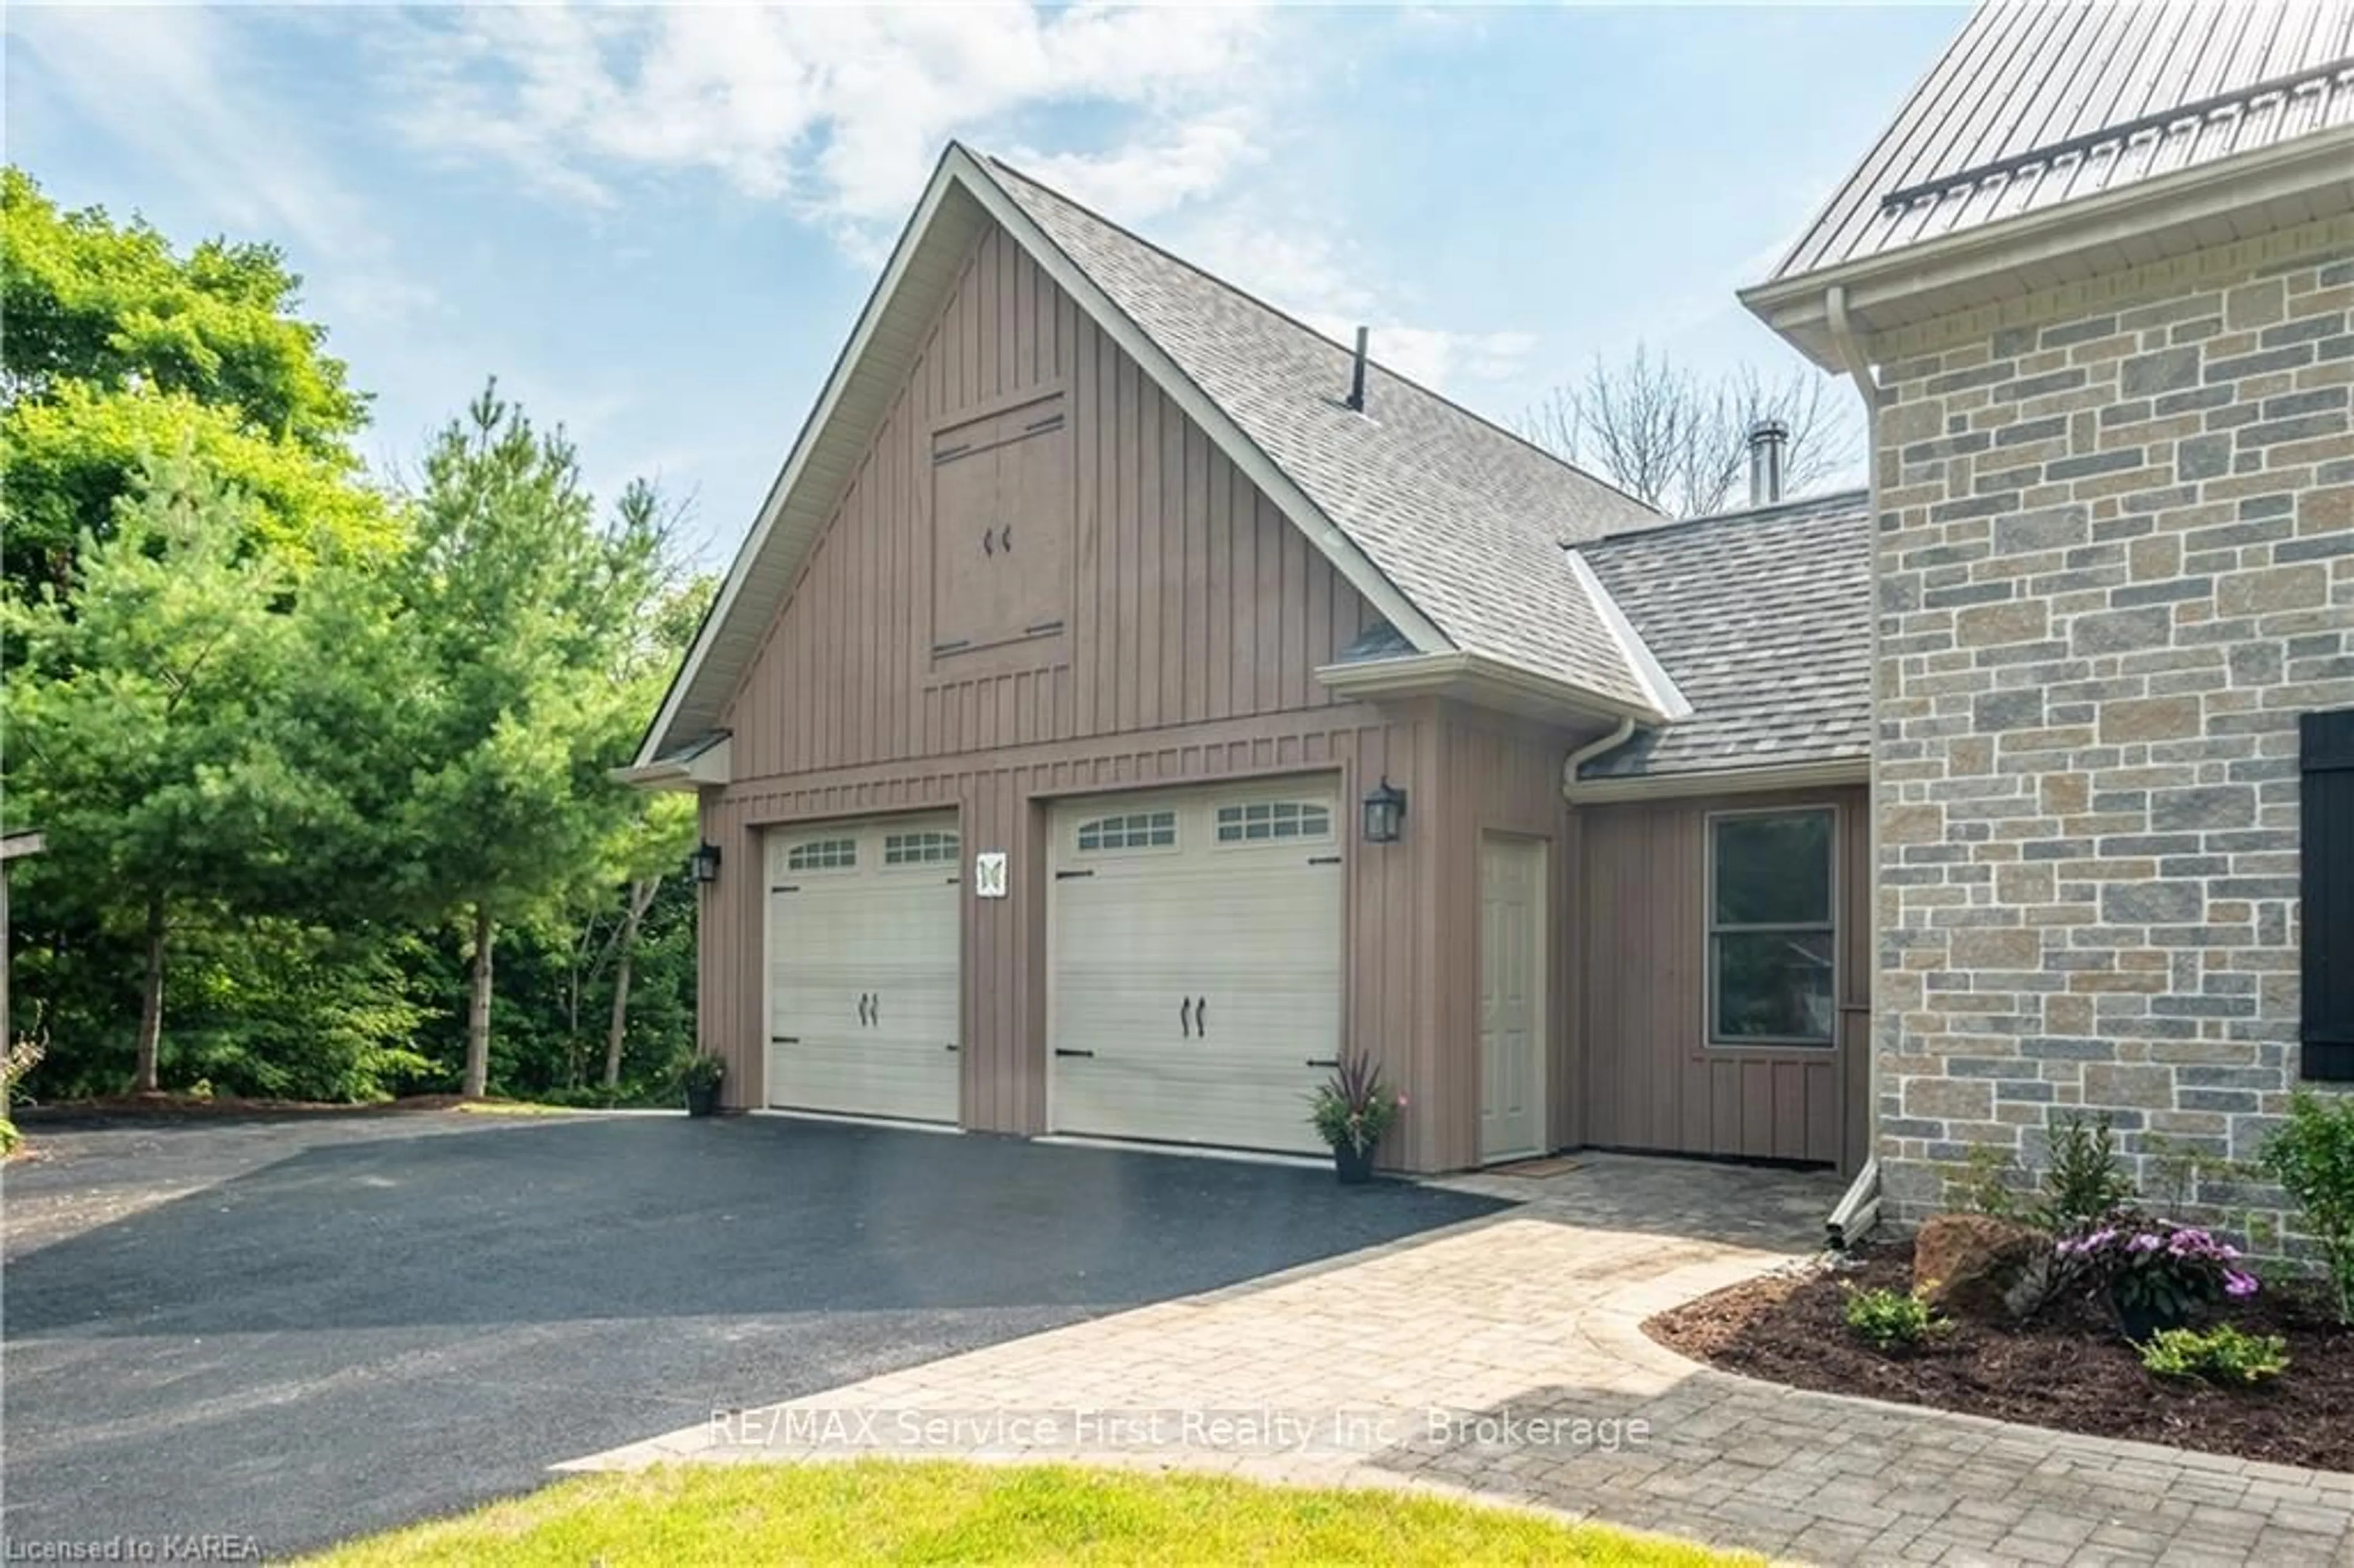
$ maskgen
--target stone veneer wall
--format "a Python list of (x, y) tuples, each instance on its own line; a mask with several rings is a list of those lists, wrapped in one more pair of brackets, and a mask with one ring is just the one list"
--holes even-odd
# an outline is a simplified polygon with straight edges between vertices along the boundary
[[(1939, 1203), (1944, 1170), (1986, 1142), (2040, 1165), (2047, 1122), (2066, 1107), (2113, 1111), (2126, 1148), (2146, 1160), (2160, 1139), (2234, 1158), (2251, 1154), (2297, 1080), (2298, 712), (2354, 705), (2354, 221), (2332, 220), (2066, 287), (1876, 340), (1887, 397), (1878, 432), (1878, 1146), (1895, 1216), (1913, 1220)], [(2207, 1201), (2270, 1208), (2272, 1193), (2210, 1189)]]

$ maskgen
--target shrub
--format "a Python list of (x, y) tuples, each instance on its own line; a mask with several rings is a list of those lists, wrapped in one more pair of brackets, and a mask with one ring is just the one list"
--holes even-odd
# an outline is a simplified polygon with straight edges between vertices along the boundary
[(726, 1064), (720, 1056), (705, 1053), (695, 1054), (687, 1058), (680, 1067), (678, 1075), (682, 1088), (699, 1091), (717, 1088), (724, 1080)]
[(2012, 1150), (1991, 1144), (1972, 1145), (1958, 1166), (1947, 1166), (1947, 1202), (1956, 1206), (1998, 1218), (2012, 1220), (2025, 1219), (2020, 1191), (2027, 1179)]
[(2339, 1321), (2354, 1325), (2354, 1097), (2327, 1102), (2302, 1089), (2292, 1097), (2288, 1120), (2265, 1143), (2257, 1159), (2259, 1169), (2286, 1192), (2298, 1210), (2305, 1229), (2320, 1245)]
[(22, 1135), (12, 1121), (4, 1116), (0, 1116), (0, 1158), (4, 1158), (14, 1151), (22, 1141)]
[(2225, 1324), (2202, 1331), (2185, 1329), (2168, 1330), (2156, 1334), (2141, 1351), (2142, 1365), (2154, 1374), (2170, 1378), (2195, 1379), (2226, 1386), (2250, 1386), (2279, 1375), (2290, 1364), (2283, 1337), (2250, 1335)]
[(2240, 1251), (2205, 1230), (2126, 1213), (2115, 1216), (2092, 1229), (2062, 1237), (2054, 1246), (2062, 1265), (2080, 1271), (2094, 1285), (2105, 1290), (2121, 1314), (2148, 1318), (2162, 1325), (2179, 1325), (2196, 1306), (2254, 1295), (2260, 1287), (2255, 1277), (2243, 1266)]
[(1846, 1285), (1845, 1321), (1850, 1332), (1882, 1351), (1916, 1345), (1933, 1335), (1949, 1330), (1951, 1323), (1936, 1316), (1926, 1298), (1935, 1282), (1925, 1282), (1906, 1293), (1885, 1287), (1860, 1289), (1850, 1283)]
[(1360, 1155), (1376, 1146), (1406, 1103), (1405, 1096), (1391, 1092), (1382, 1081), (1379, 1067), (1366, 1052), (1352, 1052), (1340, 1060), (1331, 1076), (1311, 1096), (1310, 1119), (1320, 1137), (1336, 1150), (1345, 1148)]
[(2045, 1229), (2063, 1234), (2093, 1228), (2135, 1200), (2136, 1188), (2117, 1151), (2111, 1119), (2105, 1113), (2088, 1122), (2081, 1114), (2073, 1113), (2055, 1123), (2050, 1133), (2050, 1161), (2041, 1179), (2042, 1195), (2031, 1217)]

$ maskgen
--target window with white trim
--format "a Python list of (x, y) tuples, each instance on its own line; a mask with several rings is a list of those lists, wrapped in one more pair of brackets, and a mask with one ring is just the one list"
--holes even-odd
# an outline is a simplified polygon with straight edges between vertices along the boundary
[(1076, 848), (1083, 853), (1176, 846), (1176, 812), (1171, 810), (1119, 814), (1083, 821), (1077, 832)]
[(887, 866), (916, 865), (956, 863), (960, 856), (960, 834), (951, 831), (920, 831), (886, 834), (884, 846), (884, 863)]
[(1290, 800), (1268, 800), (1221, 805), (1215, 812), (1215, 834), (1218, 843), (1327, 838), (1331, 833), (1331, 808), (1320, 802)]
[(855, 868), (856, 861), (856, 842), (854, 838), (842, 837), (806, 842), (793, 846), (788, 853), (788, 870), (801, 871)]
[(1709, 820), (1709, 1039), (1713, 1044), (1831, 1046), (1835, 1042), (1834, 812), (1829, 810), (1728, 813)]

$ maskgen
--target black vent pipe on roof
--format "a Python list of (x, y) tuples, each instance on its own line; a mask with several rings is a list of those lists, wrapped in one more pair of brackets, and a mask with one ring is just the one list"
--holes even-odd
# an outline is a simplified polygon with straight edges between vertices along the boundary
[(1369, 332), (1368, 326), (1361, 325), (1356, 328), (1351, 387), (1345, 404), (1350, 410), (1363, 413), (1365, 407), (1365, 389)]

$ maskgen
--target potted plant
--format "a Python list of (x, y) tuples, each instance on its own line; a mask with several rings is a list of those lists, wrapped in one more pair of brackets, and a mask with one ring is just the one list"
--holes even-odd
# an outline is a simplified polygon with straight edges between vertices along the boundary
[(722, 1058), (709, 1054), (697, 1054), (688, 1058), (681, 1068), (680, 1078), (688, 1114), (693, 1117), (710, 1117), (718, 1109), (720, 1090), (725, 1075), (725, 1064)]
[(1391, 1092), (1381, 1079), (1380, 1071), (1368, 1054), (1356, 1051), (1336, 1061), (1331, 1076), (1312, 1095), (1310, 1118), (1317, 1130), (1333, 1150), (1337, 1178), (1342, 1184), (1361, 1184), (1371, 1180), (1373, 1150), (1406, 1104), (1405, 1096)]
[(2138, 1344), (2159, 1332), (2185, 1326), (2197, 1308), (2227, 1298), (2239, 1299), (2256, 1294), (2258, 1280), (2240, 1266), (2241, 1253), (2206, 1230), (2126, 1212), (2115, 1214), (2090, 1229), (2060, 1239), (2053, 1249), (2062, 1266), (2080, 1272), (2091, 1286), (2104, 1294), (2125, 1337)]

